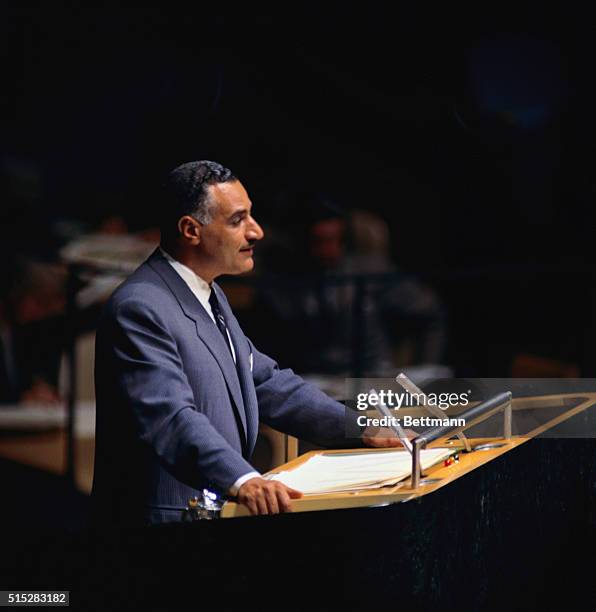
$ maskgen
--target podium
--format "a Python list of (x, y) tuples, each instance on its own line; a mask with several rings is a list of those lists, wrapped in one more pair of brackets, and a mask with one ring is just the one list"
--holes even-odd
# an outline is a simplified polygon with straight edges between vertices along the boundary
[[(400, 609), (436, 611), (447, 607), (460, 610), (551, 610), (556, 597), (564, 596), (568, 606), (588, 607), (593, 600), (592, 555), (596, 541), (596, 440), (589, 438), (539, 438), (537, 434), (564, 428), (566, 436), (575, 427), (590, 427), (594, 419), (595, 394), (539, 397), (548, 417), (522, 438), (515, 435), (504, 445), (460, 455), (460, 463), (437, 466), (424, 476), (433, 481), (412, 491), (406, 481), (385, 491), (310, 496), (294, 502), (294, 513), (271, 516), (247, 517), (239, 506), (229, 503), (222, 512), (224, 519), (165, 525), (131, 532), (116, 532), (98, 542), (98, 549), (87, 549), (82, 563), (82, 588), (90, 601), (96, 603), (98, 584), (105, 602), (134, 594), (135, 603), (165, 604), (175, 591), (178, 597), (199, 601), (203, 592), (220, 597), (220, 609), (232, 609), (257, 597), (259, 609), (341, 610)], [(520, 411), (539, 400), (525, 397), (517, 407)], [(487, 443), (503, 444), (503, 437), (495, 435)], [(488, 440), (470, 437), (473, 448)], [(285, 466), (297, 465), (304, 456)]]
[[(129, 609), (143, 605), (151, 609), (167, 609), (173, 598), (186, 600), (186, 606), (209, 602), (209, 606), (228, 611), (256, 601), (259, 609), (344, 610), (398, 609), (438, 611), (447, 607), (459, 610), (551, 610), (556, 597), (564, 596), (568, 607), (590, 608), (594, 593), (591, 558), (596, 544), (596, 439), (588, 437), (596, 419), (596, 392), (515, 398), (512, 438), (504, 442), (499, 420), (490, 436), (468, 436), (474, 448), (485, 443), (502, 445), (460, 454), (459, 463), (429, 469), (418, 488), (412, 489), (408, 479), (386, 490), (314, 496), (295, 501), (293, 513), (271, 516), (247, 517), (239, 505), (227, 503), (220, 519), (162, 525), (149, 528), (125, 530), (114, 524), (102, 533), (86, 533), (58, 543), (31, 533), (29, 539), (19, 536), (11, 553), (23, 569), (21, 575), (3, 574), (7, 589), (33, 583), (38, 588), (69, 588), (79, 610)], [(301, 457), (287, 464), (288, 468), (305, 459)], [(586, 434), (572, 439), (573, 432)], [(539, 408), (542, 418), (532, 415)], [(527, 429), (522, 437), (517, 427)]]
[[(310, 495), (292, 501), (292, 512), (300, 512), (381, 506), (409, 501), (433, 494), (475, 470), (492, 468), (488, 464), (509, 453), (516, 453), (520, 446), (541, 435), (556, 436), (557, 428), (577, 417), (584, 415), (591, 418), (590, 410), (596, 403), (596, 393), (570, 393), (512, 399), (511, 406), (513, 416), (526, 411), (525, 418), (514, 418), (515, 422), (522, 431), (516, 435), (483, 437), (474, 437), (469, 439), (472, 451), (468, 453), (460, 440), (440, 440), (433, 442), (432, 447), (450, 447), (457, 455), (457, 460), (447, 465), (442, 464), (436, 465), (426, 471), (420, 483), (412, 483), (412, 479), (401, 481), (396, 486), (351, 492)], [(321, 453), (326, 455), (345, 454), (346, 450), (312, 451), (276, 468), (272, 473), (295, 469), (314, 455)], [(233, 518), (250, 515), (246, 508), (234, 502), (227, 502), (222, 509), (220, 518)], [(575, 432), (586, 437), (596, 434), (595, 425), (584, 427), (575, 425)], [(353, 454), (382, 453), (387, 449), (353, 449)], [(416, 409), (409, 414), (416, 414)], [(567, 431), (563, 436), (569, 436)]]

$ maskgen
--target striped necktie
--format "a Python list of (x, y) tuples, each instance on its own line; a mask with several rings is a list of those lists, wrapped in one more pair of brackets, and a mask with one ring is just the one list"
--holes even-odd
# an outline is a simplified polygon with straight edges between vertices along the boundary
[[(220, 309), (218, 299), (213, 289), (211, 289), (211, 293), (209, 297), (209, 301), (216, 324), (217, 327), (222, 335), (227, 346), (234, 361), (234, 354), (231, 347), (231, 341), (228, 335), (225, 319)], [(243, 457), (247, 459), (249, 455), (248, 448), (248, 444), (243, 424), (234, 401), (231, 401), (238, 429), (241, 442), (242, 452)]]
[(219, 302), (215, 292), (212, 288), (209, 298), (209, 302), (216, 324), (216, 325), (223, 337), (226, 345), (232, 356), (233, 357), (232, 351), (226, 325), (225, 320), (219, 306)]

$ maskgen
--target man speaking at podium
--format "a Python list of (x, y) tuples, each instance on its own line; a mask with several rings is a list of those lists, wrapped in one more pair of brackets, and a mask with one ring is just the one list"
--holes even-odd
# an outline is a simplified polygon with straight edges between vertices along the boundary
[[(302, 494), (280, 483), (262, 479), (249, 462), (256, 441), (259, 420), (279, 430), (319, 443), (335, 443), (345, 436), (345, 407), (258, 351), (242, 331), (223, 293), (213, 280), (223, 274), (240, 274), (253, 269), (253, 248), (264, 232), (252, 215), (252, 205), (245, 188), (229, 169), (209, 160), (182, 164), (169, 174), (164, 191), (161, 246), (115, 292), (106, 305), (96, 335), (96, 368), (97, 427), (93, 499), (96, 520), (117, 525), (152, 524), (184, 520), (187, 502), (204, 488), (234, 496), (254, 514), (272, 514), (290, 510), (290, 500)], [(364, 438), (370, 446), (400, 445), (397, 439)]]

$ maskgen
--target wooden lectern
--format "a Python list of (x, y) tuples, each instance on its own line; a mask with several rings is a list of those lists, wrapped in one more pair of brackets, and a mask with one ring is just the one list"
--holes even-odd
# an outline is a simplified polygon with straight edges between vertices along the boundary
[[(457, 460), (447, 465), (439, 464), (427, 470), (418, 484), (411, 477), (391, 487), (351, 492), (310, 495), (292, 501), (292, 511), (297, 512), (380, 506), (409, 501), (434, 493), (473, 471), (482, 468), (499, 457), (511, 452), (535, 437), (554, 431), (556, 427), (584, 412), (596, 404), (596, 393), (560, 394), (512, 399), (511, 407), (519, 432), (516, 436), (507, 431), (501, 436), (470, 438), (472, 452), (467, 452), (461, 441), (440, 439), (432, 442), (431, 447), (448, 446), (457, 454)], [(312, 451), (294, 459), (275, 469), (271, 473), (294, 469), (315, 454), (344, 454), (346, 449), (338, 450)], [(250, 515), (246, 508), (232, 501), (225, 503), (220, 518), (230, 518)], [(354, 449), (352, 453), (365, 453), (386, 452), (386, 449)], [(580, 429), (577, 433), (589, 438), (589, 432)], [(401, 413), (414, 415), (420, 410), (409, 410)], [(524, 413), (524, 418), (515, 418)], [(398, 452), (408, 452), (404, 449)]]

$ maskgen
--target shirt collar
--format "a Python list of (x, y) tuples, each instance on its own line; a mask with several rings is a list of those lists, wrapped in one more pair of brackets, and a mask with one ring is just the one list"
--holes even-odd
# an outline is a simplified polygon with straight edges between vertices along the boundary
[[(199, 276), (191, 269), (179, 261), (175, 259), (160, 246), (160, 252), (169, 263), (187, 284), (193, 293), (199, 300), (204, 307), (207, 304), (212, 290), (210, 285), (203, 279)], [(207, 311), (210, 313), (211, 309), (207, 307)]]

